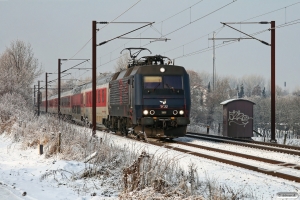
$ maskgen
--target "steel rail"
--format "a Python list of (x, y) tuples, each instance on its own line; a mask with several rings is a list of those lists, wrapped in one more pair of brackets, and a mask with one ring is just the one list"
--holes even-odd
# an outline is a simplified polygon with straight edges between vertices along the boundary
[(254, 156), (246, 154), (239, 153), (231, 151), (224, 150), (216, 148), (209, 147), (201, 145), (188, 143), (184, 142), (179, 142), (177, 140), (175, 144), (177, 144), (189, 146), (203, 149), (211, 151), (216, 151), (214, 152), (222, 153), (239, 157), (243, 158), (250, 159), (267, 163), (274, 164), (287, 167), (289, 166), (293, 166), (293, 170), (294, 169), (300, 170), (300, 165), (296, 165), (298, 164), (284, 162), (270, 159), (259, 157)]
[[(239, 145), (249, 147), (265, 150), (274, 151), (300, 156), (300, 154), (299, 147), (293, 147), (286, 145), (280, 145), (272, 143), (268, 143), (246, 140), (230, 138), (217, 136), (206, 135), (202, 134), (189, 133), (185, 136), (200, 139), (209, 140), (226, 143), (237, 145)], [(263, 145), (269, 145), (267, 146), (261, 146)], [(248, 144), (250, 143), (255, 143), (253, 144)]]
[(169, 149), (170, 149), (184, 153), (185, 153), (196, 156), (201, 157), (212, 160), (220, 162), (227, 164), (229, 164), (234, 166), (243, 168), (258, 172), (276, 177), (282, 178), (287, 180), (294, 181), (300, 183), (300, 177), (290, 175), (278, 172), (271, 171), (267, 171), (256, 166), (254, 166), (225, 159), (209, 155), (196, 152), (194, 152), (184, 149), (167, 145), (158, 142), (154, 142), (148, 141), (147, 143), (154, 145), (163, 147)]
[[(144, 141), (145, 143), (169, 149), (195, 156), (204, 158), (223, 163), (231, 165), (235, 167), (239, 167), (257, 172), (264, 174), (269, 175), (291, 181), (294, 181), (300, 183), (300, 177), (290, 175), (274, 171), (271, 171), (263, 169), (259, 167), (229, 160), (218, 157), (213, 156), (201, 153), (195, 152), (177, 147), (171, 146), (161, 142), (146, 140), (148, 141)], [(251, 156), (249, 155), (249, 159), (255, 158), (255, 160), (277, 165), (283, 167), (292, 167), (296, 164), (288, 163), (284, 163), (279, 161)], [(230, 152), (230, 154), (242, 157), (243, 154), (236, 153), (232, 152)], [(175, 144), (182, 144), (186, 145), (188, 144), (183, 142), (171, 141)], [(218, 150), (221, 154), (227, 152), (224, 150), (214, 149), (214, 151)], [(201, 145), (189, 144), (187, 145), (189, 146), (198, 147)], [(124, 135), (118, 134), (113, 134), (120, 137), (124, 137)], [(293, 168), (300, 171), (300, 167), (296, 166)], [(136, 141), (136, 139), (129, 137), (126, 138), (134, 140)], [(209, 150), (210, 147), (204, 147), (208, 150)], [(291, 165), (293, 166), (288, 166)]]

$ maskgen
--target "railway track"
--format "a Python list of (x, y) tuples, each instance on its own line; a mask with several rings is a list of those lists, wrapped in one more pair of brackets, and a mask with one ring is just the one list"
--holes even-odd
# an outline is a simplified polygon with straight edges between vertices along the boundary
[(204, 158), (235, 166), (269, 175), (300, 183), (300, 176), (295, 176), (293, 175), (270, 170), (257, 166), (247, 164), (240, 162), (234, 161), (234, 159), (226, 159), (219, 156), (215, 156), (204, 153), (201, 153), (196, 151), (192, 151), (187, 149), (174, 146), (176, 144), (183, 145), (200, 149), (203, 149), (224, 154), (230, 155), (243, 158), (261, 162), (273, 165), (274, 167), (291, 168), (295, 171), (300, 171), (300, 165), (292, 163), (287, 163), (280, 161), (269, 159), (239, 153), (208, 147), (200, 145), (193, 144), (182, 142), (173, 141), (169, 143), (165, 143), (154, 141), (148, 141), (148, 143), (154, 145), (177, 151)]
[[(167, 140), (163, 142), (149, 139), (150, 140), (145, 141), (146, 143), (161, 147), (162, 147), (195, 156), (208, 159), (238, 167), (269, 175), (276, 177), (285, 179), (290, 181), (294, 181), (300, 183), (300, 170), (300, 165), (293, 163), (284, 162), (250, 155), (234, 152), (205, 146), (201, 145), (192, 144), (190, 143)], [(246, 164), (242, 162), (235, 161), (235, 157), (237, 157), (245, 159), (259, 162), (263, 164), (267, 164), (278, 168), (292, 168), (291, 170), (298, 173), (299, 176), (295, 176), (290, 174), (275, 171), (279, 169), (272, 170), (262, 167), (250, 164)], [(234, 158), (228, 159), (222, 158), (225, 156), (215, 156), (208, 153), (202, 153), (182, 147), (177, 147), (174, 145), (180, 145), (208, 151), (220, 153), (220, 154), (232, 156)]]
[[(214, 156), (207, 153), (202, 153), (195, 151), (190, 150), (174, 146), (175, 145), (181, 145), (209, 151), (216, 152), (223, 154), (234, 156), (246, 159), (250, 159), (256, 161), (265, 163), (277, 166), (288, 168), (293, 168), (292, 170), (300, 172), (300, 165), (269, 159), (240, 153), (224, 150), (219, 149), (210, 147), (183, 142), (175, 141), (165, 141), (165, 142), (154, 140), (148, 139), (150, 140), (145, 141), (146, 143), (161, 147), (162, 147), (191, 155), (208, 159), (227, 164), (234, 166), (239, 167), (261, 173), (285, 179), (290, 181), (294, 181), (300, 183), (300, 176), (295, 176), (293, 175), (270, 170), (257, 166), (247, 164), (240, 162), (234, 161), (234, 159), (226, 159), (219, 156)], [(121, 137), (125, 137), (123, 135), (113, 134)], [(236, 141), (232, 141), (232, 144), (236, 144)], [(127, 138), (135, 140), (130, 137)], [(219, 138), (214, 138), (217, 139)]]
[(296, 147), (287, 145), (278, 144), (255, 141), (233, 138), (217, 136), (213, 135), (209, 135), (197, 133), (190, 133), (190, 132), (185, 135), (188, 137), (199, 139), (225, 143), (236, 145), (259, 149), (272, 151), (290, 154), (300, 156), (300, 147)]

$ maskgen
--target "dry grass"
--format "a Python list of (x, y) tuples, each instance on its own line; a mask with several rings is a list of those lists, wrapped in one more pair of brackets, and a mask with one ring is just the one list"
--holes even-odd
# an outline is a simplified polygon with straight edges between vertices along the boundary
[[(235, 191), (228, 187), (218, 185), (216, 181), (208, 178), (205, 180), (200, 180), (198, 174), (199, 172), (192, 163), (187, 171), (180, 168), (179, 165), (180, 156), (168, 159), (168, 152), (150, 154), (141, 148), (136, 148), (134, 145), (121, 147), (114, 144), (109, 134), (105, 134), (102, 138), (94, 137), (90, 129), (85, 127), (79, 127), (48, 115), (44, 115), (37, 117), (33, 112), (28, 111), (24, 112), (5, 112), (1, 112), (1, 133), (6, 132), (13, 142), (22, 142), (22, 148), (35, 148), (42, 144), (46, 158), (54, 157), (58, 159), (83, 161), (89, 156), (96, 152), (95, 157), (86, 164), (85, 170), (77, 174), (71, 174), (71, 178), (68, 178), (68, 183), (79, 179), (85, 181), (97, 179), (99, 184), (87, 187), (87, 183), (75, 189), (80, 193), (92, 192), (103, 186), (110, 186), (111, 190), (119, 191), (121, 199), (210, 199), (214, 200), (221, 199), (241, 199), (249, 195), (245, 194), (243, 189)], [(58, 177), (65, 179), (72, 173), (60, 169), (47, 172), (41, 176), (41, 181), (53, 176), (58, 182)], [(109, 190), (103, 193), (109, 195)], [(13, 113), (19, 113), (15, 116)]]
[(0, 124), (0, 134), (5, 132), (9, 134), (10, 132), (11, 134), (11, 131), (13, 127), (13, 126), (16, 122), (16, 117), (12, 116), (13, 117), (7, 116), (6, 116), (2, 114), (0, 117), (1, 117)]
[[(171, 159), (167, 159), (168, 152), (150, 154), (142, 149), (138, 149), (133, 146), (127, 146), (121, 147), (114, 145), (108, 133), (103, 138), (93, 137), (89, 128), (75, 126), (69, 123), (57, 120), (53, 117), (44, 115), (37, 118), (33, 115), (31, 119), (26, 121), (23, 125), (13, 125), (11, 135), (15, 141), (22, 141), (23, 148), (36, 147), (40, 144), (43, 144), (46, 158), (57, 156), (61, 159), (82, 161), (95, 152), (97, 153), (95, 157), (89, 161), (84, 171), (79, 174), (72, 174), (70, 181), (81, 179), (85, 180), (92, 179), (100, 180), (100, 186), (77, 188), (78, 192), (89, 192), (104, 185), (111, 185), (115, 190), (120, 192), (119, 199), (195, 199), (199, 200), (206, 199), (216, 200), (223, 199), (241, 199), (252, 195), (245, 194), (244, 190), (234, 190), (229, 187), (218, 185), (217, 181), (207, 177), (206, 180), (200, 180), (198, 174), (199, 172), (192, 163), (187, 172), (179, 167), (180, 156)], [(59, 176), (67, 177), (66, 173), (71, 173), (59, 169), (50, 171), (42, 175), (41, 180), (51, 177), (57, 178)], [(61, 140), (59, 146), (59, 133), (61, 133)]]

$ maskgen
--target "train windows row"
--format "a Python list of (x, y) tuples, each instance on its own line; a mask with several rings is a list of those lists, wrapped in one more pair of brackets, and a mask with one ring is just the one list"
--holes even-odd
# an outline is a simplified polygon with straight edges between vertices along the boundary
[[(76, 94), (71, 97), (70, 96), (64, 97), (61, 98), (61, 106), (64, 107), (69, 107), (75, 105), (80, 105), (84, 104), (83, 99), (83, 94)], [(98, 89), (97, 91), (97, 95), (96, 100), (97, 106), (106, 106), (106, 99), (107, 97), (106, 92), (106, 88), (102, 88), (104, 89)], [(85, 106), (90, 107), (92, 106), (92, 92), (90, 91), (91, 92), (86, 92), (85, 97)], [(54, 107), (58, 105), (58, 100), (56, 99), (52, 99), (54, 100), (49, 100), (49, 104), (48, 102), (49, 107)]]
[[(107, 97), (106, 92), (106, 88), (102, 88), (104, 89), (99, 89), (95, 92), (97, 92), (96, 101), (97, 106), (106, 106), (106, 99)], [(86, 95), (86, 105), (87, 107), (91, 107), (92, 105), (92, 92), (87, 92)]]

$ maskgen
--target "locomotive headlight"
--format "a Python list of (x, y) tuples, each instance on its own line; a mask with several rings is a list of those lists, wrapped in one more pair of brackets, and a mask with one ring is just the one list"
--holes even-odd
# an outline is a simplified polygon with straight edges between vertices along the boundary
[(148, 110), (144, 110), (143, 113), (144, 115), (148, 115)]
[(179, 112), (180, 115), (183, 115), (184, 113), (183, 109), (182, 111), (181, 109)]
[(175, 109), (173, 112), (173, 115), (177, 115), (178, 113), (177, 109), (176, 111)]
[(161, 67), (160, 70), (160, 72), (164, 73), (165, 72), (165, 68), (163, 67)]
[(155, 111), (154, 110), (150, 110), (150, 115), (154, 115), (155, 113)]

